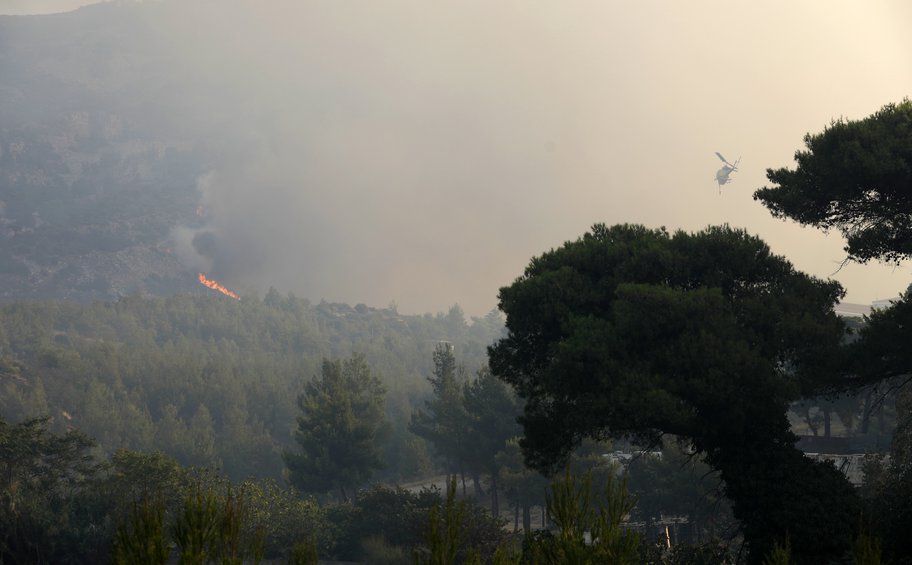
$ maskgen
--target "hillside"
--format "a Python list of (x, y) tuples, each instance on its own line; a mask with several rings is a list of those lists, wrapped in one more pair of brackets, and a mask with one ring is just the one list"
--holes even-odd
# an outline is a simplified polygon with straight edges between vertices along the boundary
[(213, 292), (207, 297), (180, 295), (166, 299), (137, 297), (86, 306), (53, 302), (8, 305), (0, 309), (0, 413), (8, 422), (50, 413), (58, 430), (78, 428), (97, 440), (102, 450), (110, 453), (121, 447), (145, 451), (162, 450), (184, 463), (217, 467), (236, 480), (249, 476), (281, 477), (281, 449), (293, 446), (291, 435), (299, 410), (295, 401), (307, 382), (318, 373), (322, 358), (345, 358), (361, 353), (386, 387), (387, 414), (394, 427), (385, 445), (387, 477), (400, 478), (427, 471), (428, 452), (422, 441), (404, 429), (411, 414), (431, 392), (426, 377), (432, 373), (432, 350), (439, 341), (452, 342), (458, 360), (473, 374), (487, 361), (485, 347), (501, 334), (502, 323), (496, 314), (467, 323), (457, 306), (446, 315), (404, 316), (392, 310), (324, 303), (316, 304), (272, 291), (263, 299), (247, 295), (237, 302)]
[(135, 294), (165, 296), (181, 291), (196, 290), (197, 265), (188, 265), (174, 250), (176, 228), (194, 229), (205, 222), (198, 182), (212, 165), (214, 140), (220, 138), (203, 115), (218, 123), (224, 114), (212, 115), (207, 93), (213, 78), (199, 72), (159, 30), (183, 15), (174, 3), (107, 3), (53, 16), (0, 16), (0, 301), (10, 301), (24, 298), (63, 299), (87, 302)]
[[(251, 181), (243, 193), (256, 196), (263, 182), (283, 183), (318, 204), (324, 196), (262, 170), (244, 171), (284, 129), (280, 114), (301, 102), (288, 90), (282, 65), (268, 69), (262, 64), (277, 56), (243, 3), (197, 2), (110, 2), (47, 16), (0, 16), (0, 299), (1, 415), (12, 421), (43, 414), (53, 415), (56, 428), (75, 427), (95, 438), (107, 453), (121, 447), (164, 450), (183, 463), (220, 467), (232, 477), (281, 475), (280, 451), (290, 444), (298, 395), (326, 357), (341, 358), (361, 353), (387, 386), (387, 410), (395, 428), (385, 449), (389, 476), (408, 476), (428, 455), (403, 452), (426, 447), (404, 430), (412, 410), (424, 401), (435, 343), (449, 340), (471, 374), (485, 363), (485, 349), (503, 328), (496, 313), (468, 324), (459, 306), (439, 315), (407, 316), (388, 308), (325, 302), (314, 292), (303, 299), (271, 290), (261, 300), (254, 285), (234, 285), (237, 276), (256, 271), (263, 250), (226, 240), (226, 223), (243, 236), (236, 224), (249, 213), (245, 206), (216, 200), (208, 184), (238, 175)], [(332, 247), (329, 236), (299, 243), (330, 264), (347, 249)], [(290, 223), (310, 223), (342, 234), (316, 205), (305, 207), (314, 216), (283, 218)], [(201, 271), (241, 294), (242, 301), (231, 300), (199, 284)], [(293, 241), (287, 260), (309, 268), (309, 259)], [(247, 29), (246, 42), (260, 44), (255, 54), (237, 40), (236, 29)], [(326, 268), (320, 276), (338, 286), (346, 277)]]

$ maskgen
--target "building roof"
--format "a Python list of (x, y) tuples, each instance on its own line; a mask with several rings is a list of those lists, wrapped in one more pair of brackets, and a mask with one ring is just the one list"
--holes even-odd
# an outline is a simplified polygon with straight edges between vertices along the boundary
[(841, 302), (834, 307), (834, 311), (838, 316), (855, 317), (860, 317), (869, 315), (872, 309), (870, 305), (857, 304), (853, 303)]

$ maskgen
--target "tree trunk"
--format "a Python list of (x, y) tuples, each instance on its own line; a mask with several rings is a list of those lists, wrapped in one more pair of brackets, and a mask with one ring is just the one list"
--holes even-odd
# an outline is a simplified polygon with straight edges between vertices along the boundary
[(871, 406), (871, 398), (873, 393), (873, 389), (869, 389), (867, 393), (865, 398), (861, 426), (861, 434), (867, 434), (869, 430)]
[(516, 501), (514, 505), (514, 532), (518, 531), (519, 527), (519, 517), (520, 505), (518, 501)]
[(813, 418), (811, 416), (810, 411), (811, 407), (806, 405), (805, 410), (805, 419), (809, 428), (815, 437), (818, 436), (818, 429), (814, 422)]
[(531, 533), (531, 509), (530, 505), (528, 501), (524, 500), (522, 504), (523, 508), (523, 529), (525, 533)]
[(481, 484), (479, 472), (473, 472), (472, 476), (473, 484), (473, 489), (475, 498), (478, 499), (484, 496), (484, 491)]
[(824, 438), (831, 438), (831, 411), (827, 408), (822, 408), (824, 420)]
[(498, 518), (500, 513), (499, 508), (499, 500), (498, 493), (497, 476), (496, 472), (491, 474), (491, 509), (492, 515), (496, 518)]

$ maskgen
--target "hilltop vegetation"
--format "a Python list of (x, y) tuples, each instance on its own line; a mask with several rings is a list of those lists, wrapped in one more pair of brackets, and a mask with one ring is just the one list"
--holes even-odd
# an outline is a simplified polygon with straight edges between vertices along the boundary
[(76, 427), (95, 439), (106, 453), (121, 448), (169, 453), (183, 464), (217, 467), (237, 481), (248, 476), (281, 478), (282, 470), (281, 450), (294, 445), (291, 436), (299, 410), (295, 402), (306, 382), (319, 373), (323, 358), (343, 358), (359, 352), (386, 388), (385, 410), (394, 427), (384, 446), (384, 476), (397, 479), (428, 472), (428, 453), (422, 441), (404, 429), (412, 412), (431, 394), (426, 378), (432, 371), (432, 353), (439, 340), (452, 344), (461, 363), (473, 374), (485, 363), (485, 348), (502, 332), (502, 322), (496, 312), (468, 323), (458, 305), (444, 315), (404, 316), (393, 310), (324, 303), (316, 304), (270, 291), (264, 299), (245, 295), (240, 302), (217, 295), (162, 298), (135, 298), (86, 306), (56, 302), (22, 303), (0, 307), (0, 350), (2, 354), (0, 412), (11, 421), (51, 414), (56, 431)]

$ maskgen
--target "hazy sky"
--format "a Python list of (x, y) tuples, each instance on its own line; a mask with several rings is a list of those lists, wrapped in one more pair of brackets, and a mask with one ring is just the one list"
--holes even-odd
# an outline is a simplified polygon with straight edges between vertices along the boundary
[(29, 15), (58, 13), (73, 10), (82, 6), (96, 3), (96, 0), (0, 0), (0, 15)]
[[(276, 288), (310, 298), (383, 306), (395, 300), (402, 312), (444, 311), (457, 301), (469, 315), (482, 315), (496, 305), (497, 290), (519, 276), (531, 257), (585, 233), (594, 222), (632, 222), (692, 230), (725, 222), (758, 235), (805, 272), (829, 278), (844, 257), (842, 237), (774, 219), (750, 195), (766, 183), (765, 168), (790, 166), (806, 132), (818, 132), (835, 117), (860, 118), (912, 94), (912, 3), (904, 1), (708, 2), (383, 1), (326, 1), (251, 3), (210, 23), (190, 18), (183, 33), (170, 31), (186, 62), (213, 79), (225, 72), (225, 98), (214, 103), (233, 108), (231, 117), (215, 112), (212, 121), (235, 123), (224, 152), (238, 156), (215, 165), (199, 184), (208, 215), (207, 236), (188, 230), (174, 232), (190, 262), (197, 261), (235, 287)], [(910, 267), (849, 265), (833, 276), (847, 288), (847, 301), (863, 303), (894, 296), (912, 282)], [(741, 157), (741, 169), (720, 196), (713, 177), (719, 166), (716, 150), (731, 160)], [(188, 256), (204, 250), (205, 262)]]

